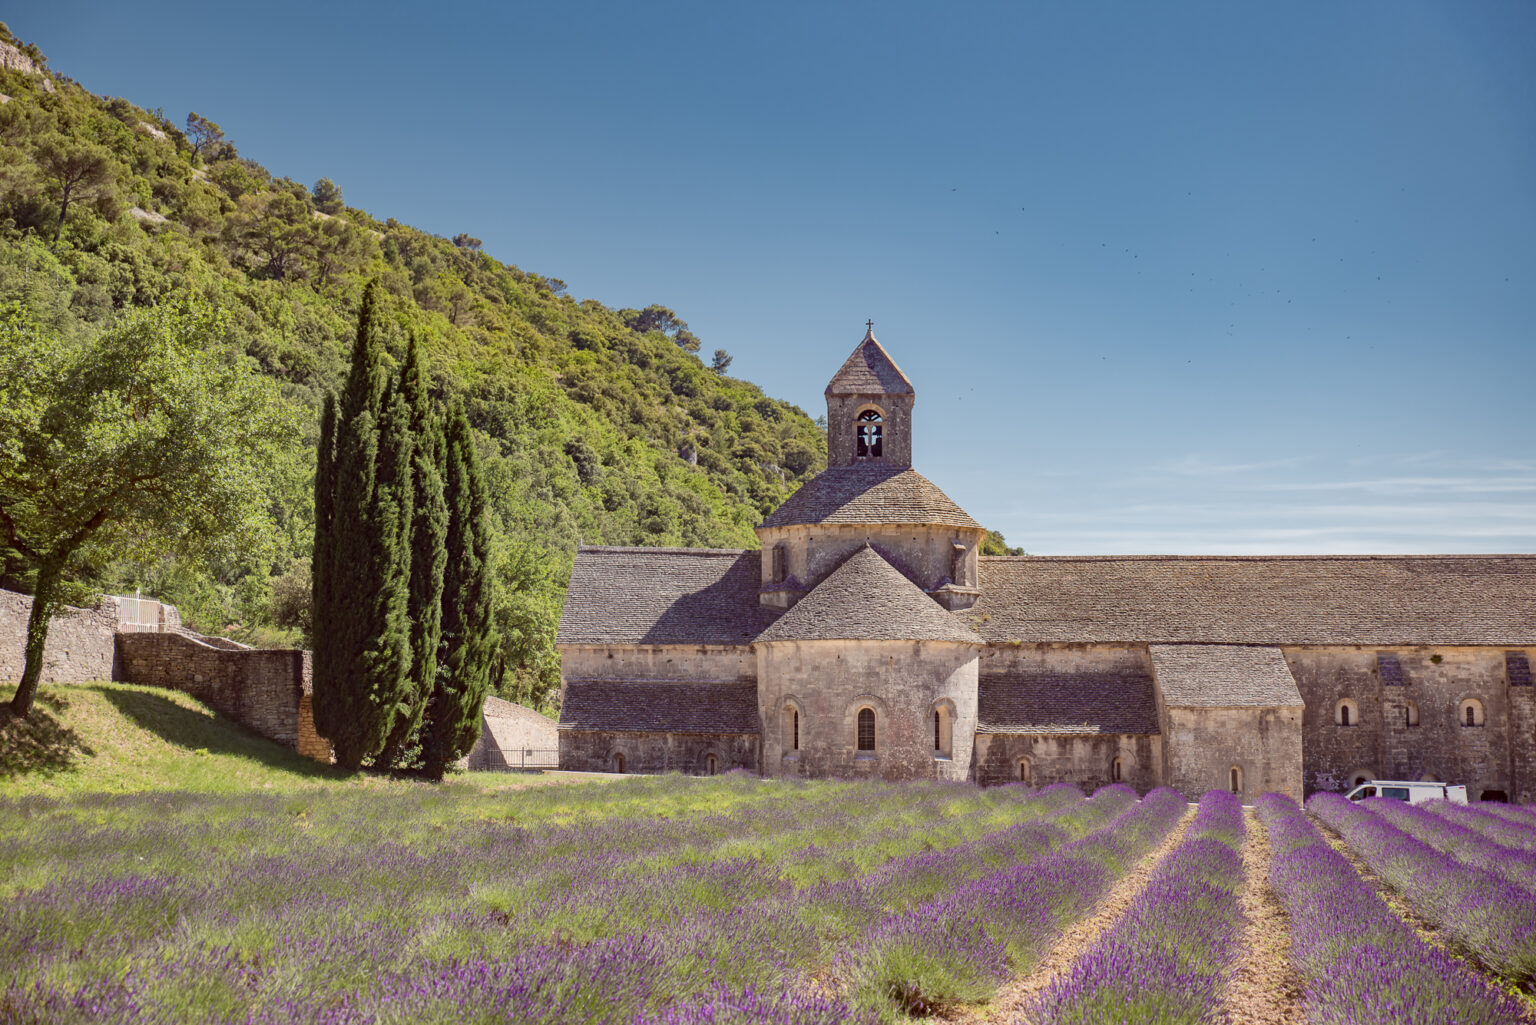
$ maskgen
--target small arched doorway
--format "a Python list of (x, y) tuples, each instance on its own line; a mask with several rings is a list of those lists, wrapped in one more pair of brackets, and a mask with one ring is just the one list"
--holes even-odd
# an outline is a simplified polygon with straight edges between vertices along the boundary
[(623, 775), (626, 771), (626, 759), (624, 754), (615, 752), (612, 758), (613, 772)]

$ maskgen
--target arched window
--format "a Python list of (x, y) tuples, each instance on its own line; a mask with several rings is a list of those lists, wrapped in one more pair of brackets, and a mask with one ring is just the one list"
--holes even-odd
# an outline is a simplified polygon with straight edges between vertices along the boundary
[(1479, 727), (1485, 725), (1485, 717), (1482, 703), (1476, 699), (1469, 698), (1461, 701), (1458, 718), (1462, 725), (1468, 727)]
[(613, 756), (613, 772), (621, 774), (626, 773), (626, 761), (625, 756), (621, 753), (615, 753)]
[(785, 752), (795, 752), (800, 750), (800, 725), (798, 708), (792, 704), (787, 704), (782, 711), (782, 723), (783, 733), (782, 742)]
[(1117, 782), (1121, 781), (1123, 777), (1123, 761), (1121, 757), (1117, 757), (1112, 760), (1111, 771), (1112, 781)]
[(713, 753), (706, 755), (705, 766), (706, 774), (712, 776), (717, 773), (717, 756)]
[(1419, 726), (1419, 711), (1415, 702), (1410, 701), (1405, 704), (1405, 726), (1408, 728), (1415, 728)]
[(1027, 784), (1032, 783), (1032, 767), (1029, 758), (1020, 758), (1017, 767), (1019, 781)]
[(950, 757), (952, 744), (952, 721), (950, 708), (945, 705), (940, 705), (933, 710), (933, 724), (934, 752), (937, 757)]
[(783, 542), (775, 544), (771, 552), (771, 577), (773, 583), (783, 583), (787, 577), (787, 548)]
[(1229, 785), (1230, 791), (1234, 794), (1242, 794), (1242, 771), (1240, 767), (1236, 766), (1232, 766), (1229, 771)]
[(856, 456), (862, 458), (878, 458), (882, 456), (883, 442), (883, 418), (878, 410), (868, 409), (858, 414), (855, 425), (856, 435)]
[(875, 714), (872, 708), (866, 707), (860, 709), (857, 715), (857, 750), (862, 752), (867, 751), (872, 753), (875, 749)]
[(1340, 699), (1336, 706), (1335, 723), (1341, 726), (1356, 726), (1359, 722), (1358, 706), (1351, 698)]

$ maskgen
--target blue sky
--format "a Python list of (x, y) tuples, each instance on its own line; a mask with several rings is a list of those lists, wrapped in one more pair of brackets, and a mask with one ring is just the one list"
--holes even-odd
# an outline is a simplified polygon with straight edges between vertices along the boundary
[(300, 181), (335, 178), (350, 203), (439, 234), (473, 233), (496, 258), (567, 281), (573, 295), (625, 307), (660, 302), (678, 311), (705, 344), (734, 354), (733, 373), (818, 414), (823, 385), (861, 336), (865, 318), (917, 386), (915, 464), (975, 516), (1033, 553), (1536, 552), (1536, 6), (1528, 2), (845, 4), (194, 3), (21, 0), (0, 16), (85, 87), (182, 116), (194, 109), (218, 121), (245, 155)]

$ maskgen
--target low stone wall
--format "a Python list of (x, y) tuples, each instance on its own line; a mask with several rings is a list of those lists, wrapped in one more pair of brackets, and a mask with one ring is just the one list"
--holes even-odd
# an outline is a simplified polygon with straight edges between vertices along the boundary
[[(72, 683), (116, 679), (118, 675), (114, 639), (118, 618), (116, 600), (107, 596), (92, 610), (66, 607), (51, 619), (45, 650), (45, 662), (41, 683)], [(26, 634), (32, 605), (31, 596), (0, 589), (0, 681), (19, 682), (24, 667)]]
[[(760, 738), (754, 734), (699, 734), (571, 730), (559, 730), (560, 769), (581, 771), (644, 773), (677, 772), (688, 774), (707, 774), (709, 756), (714, 755), (717, 774), (738, 768), (758, 773)], [(623, 758), (623, 769), (618, 768), (618, 756)]]
[(975, 739), (974, 781), (984, 786), (1020, 782), (1020, 762), (1027, 763), (1028, 782), (1037, 787), (1063, 782), (1073, 783), (1090, 792), (1113, 782), (1115, 758), (1121, 759), (1121, 781), (1143, 794), (1165, 783), (1163, 737), (1156, 735), (1112, 734), (1088, 735), (1058, 735), (995, 734), (978, 732)]
[(219, 713), (280, 744), (318, 758), (321, 744), (328, 761), (330, 747), (314, 734), (312, 716), (301, 730), (301, 705), (307, 705), (310, 673), (308, 652), (284, 649), (227, 648), (183, 633), (124, 633), (116, 635), (122, 679), (128, 682), (180, 690), (208, 704)]

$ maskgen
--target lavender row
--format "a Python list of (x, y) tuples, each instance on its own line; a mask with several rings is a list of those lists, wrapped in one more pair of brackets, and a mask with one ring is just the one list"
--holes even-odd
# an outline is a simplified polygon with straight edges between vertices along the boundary
[(1425, 943), (1384, 903), (1374, 886), (1364, 880), (1349, 862), (1329, 845), (1292, 799), (1267, 793), (1257, 801), (1257, 812), (1268, 831), (1271, 855), (1269, 882), (1290, 918), (1291, 962), (1304, 982), (1308, 1020), (1318, 1025), (1496, 1025), (1516, 1020), (1518, 1006), (1443, 951)]
[(1031, 1019), (1050, 1025), (1089, 1025), (1093, 1023), (1132, 1021), (1149, 1025), (1195, 1024), (1211, 1020), (1233, 959), (1236, 935), (1243, 921), (1239, 901), (1244, 879), (1242, 848), (1244, 831), (1240, 799), (1226, 791), (1213, 791), (1204, 795), (1186, 838), (1162, 863), (1116, 924), (1040, 996)]
[[(838, 883), (797, 891), (758, 860), (678, 862), (663, 846), (668, 839), (714, 837), (713, 822), (702, 829), (643, 817), (627, 819), (631, 837), (610, 821), (591, 824), (599, 843), (580, 846), (562, 832), (583, 832), (584, 823), (544, 838), (502, 826), (481, 837), (475, 823), (420, 850), (401, 843), (318, 843), (302, 829), (288, 835), (299, 849), (287, 857), (247, 856), (238, 830), (234, 850), (209, 843), (197, 873), (165, 871), (166, 834), (154, 823), (138, 823), (120, 837), (126, 849), (158, 853), (162, 870), (75, 880), (21, 894), (6, 908), (0, 943), (12, 975), (3, 998), (44, 1020), (223, 1021), (229, 1020), (376, 1021), (488, 1020), (629, 1022), (651, 1014), (691, 1014), (722, 1022), (775, 1009), (784, 1022), (840, 1021), (852, 1013), (835, 1002), (810, 1000), (779, 984), (796, 975), (807, 951), (825, 950), (819, 918), (845, 912), (826, 899)], [(905, 901), (902, 872), (918, 894), (931, 892), (945, 858), (962, 875), (1057, 845), (1129, 800), (1114, 792), (1089, 803), (1069, 787), (1039, 793), (1006, 787), (983, 797), (1011, 819), (1052, 814), (1057, 823), (1020, 826), (893, 863), (842, 889), (864, 895), (847, 925), (855, 934), (878, 922), (884, 905)], [(581, 887), (582, 872), (599, 881), (636, 873), (636, 892), (682, 889), (689, 899), (634, 906), (628, 932), (606, 937), (565, 933), (540, 938), (534, 917), (484, 907), (485, 888), (564, 878)], [(913, 793), (937, 821), (954, 820), (978, 803), (973, 789)], [(809, 830), (837, 819), (851, 843), (858, 843), (858, 819), (812, 810)], [(762, 918), (735, 912), (740, 900), (781, 905), (781, 914)], [(553, 866), (529, 867), (543, 854), (556, 854)], [(709, 843), (712, 854), (731, 847)]]
[[(1188, 806), (1181, 795), (1162, 787), (1097, 830), (1034, 861), (1012, 866), (959, 887), (948, 895), (886, 919), (863, 940), (840, 957), (833, 971), (857, 1006), (916, 1015), (988, 999), (1011, 973), (1027, 971), (1068, 924), (1088, 913), (1117, 881), (1173, 828)], [(1129, 791), (1117, 785), (1109, 790)]]
[(1422, 806), (1415, 806), (1399, 801), (1381, 800), (1370, 805), (1371, 810), (1405, 833), (1464, 864), (1497, 875), (1530, 894), (1536, 895), (1536, 851), (1502, 845), (1480, 832)]
[(1401, 831), (1372, 810), (1372, 806), (1390, 799), (1375, 798), (1356, 804), (1339, 795), (1320, 793), (1307, 800), (1307, 809), (1341, 835), (1382, 880), (1403, 896), (1419, 914), (1449, 934), (1459, 946), (1497, 974), (1521, 986), (1536, 983), (1536, 896), (1492, 873), (1466, 865)]
[(1529, 822), (1498, 813), (1493, 805), (1469, 806), (1436, 799), (1423, 806), (1452, 822), (1477, 831), (1492, 840), (1507, 847), (1536, 852), (1536, 821)]

